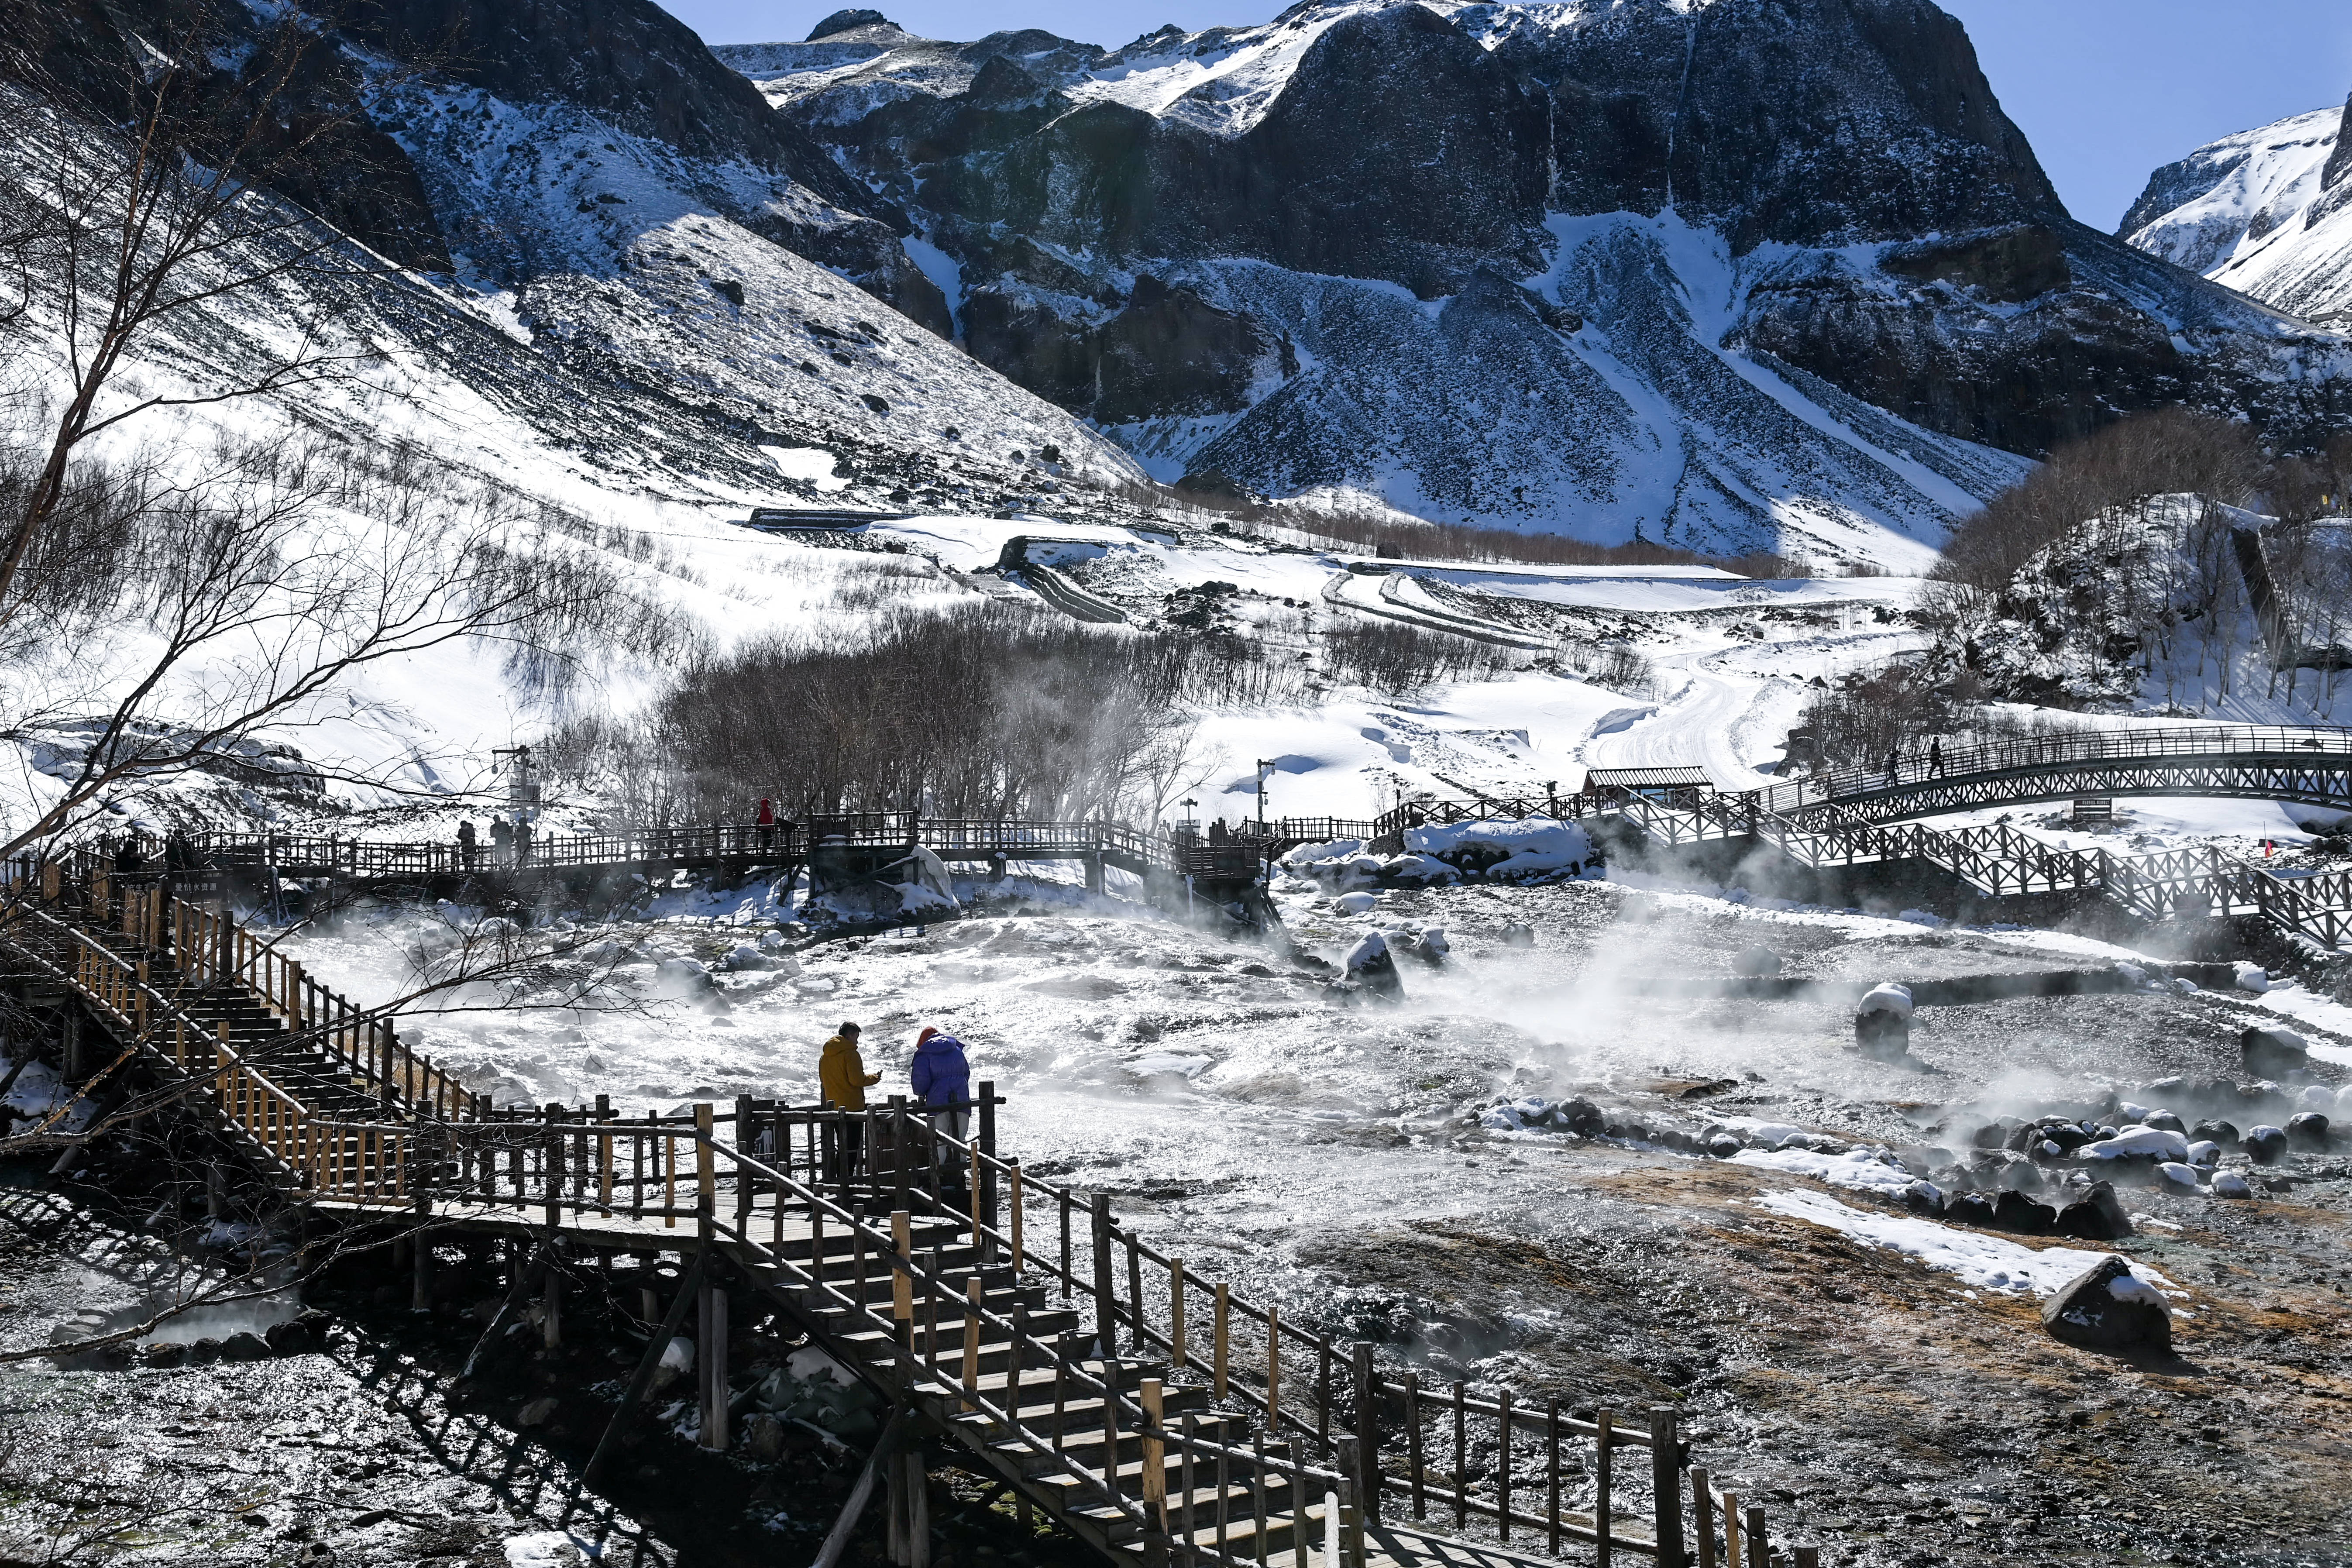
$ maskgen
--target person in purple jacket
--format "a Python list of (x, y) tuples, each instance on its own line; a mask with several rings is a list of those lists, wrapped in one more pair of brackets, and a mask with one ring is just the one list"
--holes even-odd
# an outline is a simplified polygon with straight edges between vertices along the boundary
[(959, 1146), (967, 1136), (970, 1108), (970, 1071), (962, 1042), (933, 1027), (926, 1026), (919, 1034), (908, 1074), (913, 1097), (925, 1108), (930, 1126), (940, 1138), (934, 1142), (940, 1164), (959, 1171), (967, 1158)]

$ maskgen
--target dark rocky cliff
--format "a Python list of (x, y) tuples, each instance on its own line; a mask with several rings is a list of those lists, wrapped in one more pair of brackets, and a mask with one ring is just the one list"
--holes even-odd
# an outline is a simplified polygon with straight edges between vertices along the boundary
[[(1425, 300), (1456, 296), (1482, 273), (1533, 280), (1549, 307), (1598, 320), (1549, 229), (1565, 218), (1666, 215), (1718, 237), (1737, 275), (1709, 344), (1754, 353), (1942, 434), (2032, 455), (2134, 409), (2178, 400), (2250, 413), (2296, 442), (2330, 428), (2345, 411), (2332, 373), (2280, 382), (2269, 362), (2285, 329), (2070, 220), (2024, 137), (2003, 113), (1960, 25), (1926, 0), (1629, 0), (1604, 8), (1307, 2), (1263, 27), (1155, 34), (1112, 52), (1032, 34), (955, 46), (919, 40), (864, 12), (813, 48), (868, 50), (864, 66), (804, 89), (781, 57), (720, 50), (762, 79), (770, 100), (894, 199), (963, 268), (961, 328), (971, 351), (1027, 386), (1109, 423), (1251, 411), (1280, 387), (1266, 346), (1313, 336), (1303, 321), (1248, 313), (1232, 262), (1399, 285)], [(1184, 374), (1129, 375), (1117, 403), (1102, 402), (1099, 341), (1127, 313), (1135, 278), (1186, 287), (1234, 324), (1161, 337)]]

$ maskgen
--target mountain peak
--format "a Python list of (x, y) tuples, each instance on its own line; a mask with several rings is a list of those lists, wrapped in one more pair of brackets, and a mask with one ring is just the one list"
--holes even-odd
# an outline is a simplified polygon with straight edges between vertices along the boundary
[(836, 11), (821, 20), (808, 34), (805, 42), (814, 42), (841, 34), (869, 26), (895, 27), (896, 24), (890, 22), (882, 13), (870, 9), (854, 8)]

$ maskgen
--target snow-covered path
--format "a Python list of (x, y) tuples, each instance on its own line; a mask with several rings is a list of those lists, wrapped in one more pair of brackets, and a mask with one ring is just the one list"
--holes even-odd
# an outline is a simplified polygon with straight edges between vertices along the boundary
[(1675, 694), (1648, 716), (1587, 741), (1580, 757), (1587, 767), (1704, 766), (1717, 787), (1727, 790), (1756, 788), (1780, 761), (1788, 731), (1798, 721), (1812, 676), (1827, 679), (1886, 658), (1916, 644), (1916, 638), (1891, 633), (1853, 633), (1812, 638), (1802, 644), (1745, 644), (1666, 655), (1655, 660), (1660, 683)]

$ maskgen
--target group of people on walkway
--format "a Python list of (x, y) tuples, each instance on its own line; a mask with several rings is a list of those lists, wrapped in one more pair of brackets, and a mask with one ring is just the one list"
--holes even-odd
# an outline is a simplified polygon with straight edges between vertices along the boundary
[[(530, 863), (533, 833), (532, 824), (520, 816), (511, 824), (503, 816), (493, 816), (488, 828), (492, 866), (520, 866)], [(457, 826), (457, 839), (461, 869), (473, 870), (481, 865), (479, 840), (472, 819), (462, 819)]]
[[(910, 1098), (923, 1111), (935, 1134), (938, 1163), (950, 1172), (961, 1168), (955, 1150), (968, 1136), (971, 1105), (970, 1070), (964, 1044), (952, 1036), (928, 1025), (920, 1031), (908, 1068)], [(881, 1082), (883, 1074), (867, 1072), (859, 1047), (861, 1026), (846, 1020), (824, 1046), (819, 1065), (821, 1099), (833, 1108), (852, 1110), (867, 1109), (866, 1089)], [(864, 1126), (857, 1120), (843, 1119), (837, 1140), (827, 1142), (826, 1157), (829, 1176), (845, 1180), (864, 1169)]]

